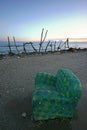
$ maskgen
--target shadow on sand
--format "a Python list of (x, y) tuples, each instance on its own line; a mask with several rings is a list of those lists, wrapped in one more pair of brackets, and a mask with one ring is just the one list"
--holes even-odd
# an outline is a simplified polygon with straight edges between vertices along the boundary
[[(19, 99), (17, 98), (10, 101), (5, 105), (4, 112), (4, 122), (2, 122), (1, 130), (40, 130), (38, 129), (43, 130), (59, 130), (57, 129), (62, 130), (72, 130), (72, 120), (74, 119), (58, 119), (43, 121), (35, 121), (33, 120), (32, 111), (31, 97), (24, 97), (26, 98)], [(74, 118), (76, 118), (75, 116)]]

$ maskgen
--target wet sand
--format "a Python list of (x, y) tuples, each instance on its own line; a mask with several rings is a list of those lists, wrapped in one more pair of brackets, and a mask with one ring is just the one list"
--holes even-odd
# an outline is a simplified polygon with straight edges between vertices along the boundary
[[(87, 130), (87, 51), (81, 51), (79, 52), (73, 52), (75, 53), (68, 52), (60, 54), (59, 53), (44, 55), (30, 56), (20, 57), (22, 58), (15, 56), (9, 57), (3, 58), (5, 59), (0, 60), (0, 130), (54, 130), (52, 129), (59, 130)], [(34, 89), (34, 78), (37, 72), (47, 72), (51, 73), (56, 74), (57, 70), (62, 67), (71, 69), (76, 75), (77, 75), (80, 80), (81, 81), (83, 90), (81, 99), (77, 107), (76, 113), (73, 119), (69, 119), (63, 120), (58, 119), (52, 120), (35, 122), (33, 119), (32, 112), (32, 107), (31, 103), (32, 99), (32, 93)]]

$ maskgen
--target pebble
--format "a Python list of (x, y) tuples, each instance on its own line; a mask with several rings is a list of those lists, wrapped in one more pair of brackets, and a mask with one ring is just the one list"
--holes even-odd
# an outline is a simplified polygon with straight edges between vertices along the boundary
[(26, 112), (23, 112), (22, 114), (22, 118), (23, 116), (25, 119), (26, 115)]

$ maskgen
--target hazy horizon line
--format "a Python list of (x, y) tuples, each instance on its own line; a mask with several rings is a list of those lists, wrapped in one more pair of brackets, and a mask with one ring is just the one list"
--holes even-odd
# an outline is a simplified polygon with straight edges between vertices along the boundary
[[(61, 38), (63, 37), (59, 38), (55, 38), (49, 39), (51, 38), (44, 40), (47, 41), (62, 41), (67, 39), (68, 38), (69, 40), (70, 41), (83, 41), (87, 42), (87, 38), (82, 38), (84, 37), (80, 38), (76, 38), (70, 37), (72, 38), (67, 37), (67, 38)], [(30, 40), (26, 39), (27, 40), (23, 39), (20, 39), (15, 37), (15, 40), (18, 42), (40, 42), (40, 38), (39, 40), (34, 40), (28, 39)], [(1, 39), (0, 42), (3, 41), (8, 41), (8, 38), (7, 40), (5, 39)], [(9, 36), (11, 43), (13, 40), (12, 36), (11, 39)]]

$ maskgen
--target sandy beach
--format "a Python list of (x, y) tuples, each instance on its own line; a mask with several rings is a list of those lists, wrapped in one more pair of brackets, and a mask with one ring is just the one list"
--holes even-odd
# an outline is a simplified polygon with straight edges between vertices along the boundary
[[(61, 53), (57, 53), (45, 55), (26, 56), (22, 57), (15, 56), (3, 58), (0, 62), (0, 130), (54, 130), (87, 130), (87, 51), (81, 51), (79, 52), (68, 52), (60, 54)], [(67, 119), (68, 120), (62, 120), (62, 121), (58, 119), (52, 120), (35, 122), (33, 119), (32, 114), (32, 107), (31, 103), (32, 99), (32, 93), (34, 89), (34, 78), (37, 72), (47, 72), (55, 74), (59, 68), (66, 68), (70, 69), (77, 75), (80, 80), (81, 81), (83, 90), (81, 99), (77, 107), (77, 109), (75, 117), (71, 120)]]

